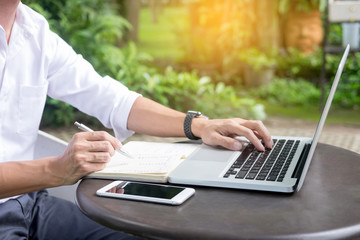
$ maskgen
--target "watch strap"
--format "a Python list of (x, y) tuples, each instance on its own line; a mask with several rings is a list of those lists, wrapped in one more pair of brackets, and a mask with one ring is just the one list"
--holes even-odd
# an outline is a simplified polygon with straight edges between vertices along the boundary
[(186, 115), (184, 122), (184, 132), (187, 138), (191, 139), (192, 140), (196, 140), (200, 139), (200, 138), (194, 135), (191, 130), (191, 126), (193, 118), (200, 117), (200, 116), (204, 116), (206, 118), (208, 117), (200, 112), (193, 111), (189, 110)]

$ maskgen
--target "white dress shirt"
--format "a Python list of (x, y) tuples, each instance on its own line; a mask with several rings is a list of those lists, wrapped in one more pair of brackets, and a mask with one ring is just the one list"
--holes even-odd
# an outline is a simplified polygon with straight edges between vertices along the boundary
[(20, 2), (16, 15), (9, 44), (7, 44), (4, 30), (0, 25), (0, 162), (12, 161), (33, 160), (34, 146), (47, 95), (51, 97), (68, 103), (82, 111), (99, 119), (106, 127), (114, 129), (115, 134), (121, 141), (130, 136), (134, 132), (127, 130), (127, 119), (133, 103), (139, 95), (118, 82), (107, 76), (103, 77), (97, 74), (90, 64), (79, 55), (75, 53), (71, 47), (57, 35), (51, 31), (45, 18)]

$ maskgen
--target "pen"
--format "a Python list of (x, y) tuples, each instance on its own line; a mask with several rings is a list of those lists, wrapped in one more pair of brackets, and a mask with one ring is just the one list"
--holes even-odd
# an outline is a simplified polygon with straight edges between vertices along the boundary
[[(81, 123), (77, 122), (75, 122), (74, 125), (78, 127), (80, 129), (86, 132), (94, 132), (94, 131), (85, 125)], [(118, 149), (114, 150), (117, 151), (117, 152), (131, 158), (135, 158), (134, 157), (124, 150), (122, 149)]]

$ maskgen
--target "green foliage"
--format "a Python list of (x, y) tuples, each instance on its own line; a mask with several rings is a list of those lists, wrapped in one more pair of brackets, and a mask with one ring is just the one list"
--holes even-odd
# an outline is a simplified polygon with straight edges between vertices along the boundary
[(164, 60), (173, 62), (181, 58), (184, 53), (179, 47), (179, 42), (180, 30), (188, 28), (189, 23), (188, 14), (188, 10), (182, 3), (175, 6), (171, 6), (167, 5), (166, 7), (162, 6), (161, 13), (156, 14), (157, 20), (155, 23), (153, 14), (152, 7), (142, 7), (140, 12), (139, 25), (139, 41), (136, 43), (140, 51), (148, 53), (156, 59)]
[(189, 1), (188, 6), (190, 10), (190, 26), (179, 37), (179, 42), (185, 54), (184, 61), (196, 64), (206, 64), (231, 65), (238, 60), (238, 53), (244, 46), (244, 42), (250, 41), (248, 40), (253, 25), (247, 24), (255, 18), (253, 11), (251, 9), (252, 1), (230, 1), (204, 0), (202, 1)]
[(112, 6), (101, 0), (72, 0), (66, 2), (65, 9), (59, 14), (60, 18), (61, 35), (76, 51), (84, 56), (84, 58), (91, 62), (96, 70), (101, 74), (106, 74), (115, 73), (120, 66), (123, 58), (121, 48), (118, 46), (126, 31), (132, 27), (123, 17), (116, 15)]
[(135, 91), (143, 91), (140, 89), (144, 88), (143, 82), (144, 83), (143, 79), (146, 74), (153, 75), (156, 71), (156, 70), (147, 66), (146, 63), (151, 63), (152, 57), (148, 55), (143, 53), (139, 53), (137, 48), (134, 43), (130, 42), (127, 46), (122, 49), (123, 58), (120, 64), (120, 68), (114, 76), (115, 79), (117, 79), (125, 85), (131, 89)]
[(328, 41), (331, 45), (340, 46), (342, 45), (342, 27), (340, 23), (337, 24), (331, 23), (329, 26)]
[[(247, 118), (264, 119), (265, 115), (263, 106), (250, 99), (242, 99), (238, 97), (234, 89), (223, 84), (212, 84), (209, 78), (199, 78), (196, 73), (177, 72), (170, 68), (161, 73), (154, 68), (148, 67), (145, 63), (151, 63), (152, 58), (145, 54), (138, 52), (136, 45), (131, 42), (123, 42), (124, 36), (131, 27), (126, 20), (115, 12), (116, 6), (111, 5), (108, 1), (96, 0), (73, 0), (51, 1), (37, 0), (28, 2), (28, 4), (47, 18), (51, 28), (73, 47), (75, 51), (83, 55), (94, 67), (101, 74), (108, 75), (120, 81), (131, 89), (162, 104), (181, 111), (186, 111), (190, 109), (197, 109), (208, 113), (213, 117), (240, 116)], [(42, 125), (68, 125), (73, 123), (75, 117), (79, 119), (79, 112), (69, 105), (53, 99), (48, 98)], [(23, 2), (27, 4), (27, 0)]]
[[(280, 104), (284, 106), (318, 104), (315, 102), (320, 100), (318, 94), (321, 91), (315, 87), (319, 80), (321, 68), (321, 51), (306, 55), (294, 49), (289, 49), (288, 55), (279, 56), (277, 63), (277, 76), (281, 79), (276, 79), (272, 84), (260, 88), (255, 95), (272, 103)], [(360, 53), (355, 53), (349, 55), (336, 93), (334, 97), (333, 104), (344, 108), (359, 109), (360, 103)], [(335, 75), (341, 58), (341, 54), (326, 54), (326, 72), (327, 78), (331, 80), (326, 83), (326, 94), (328, 93)]]
[(44, 114), (43, 115), (45, 116), (42, 121), (42, 125), (49, 126), (71, 125), (74, 121), (74, 117), (75, 109), (70, 105), (61, 101), (50, 98), (47, 98), (46, 102), (46, 106), (44, 110)]
[(321, 11), (324, 11), (326, 6), (326, 0), (279, 0), (279, 6), (278, 8), (280, 13), (284, 14), (285, 13), (286, 13), (292, 9), (294, 9), (296, 11), (309, 11), (315, 9), (317, 9)]
[(148, 56), (137, 54), (135, 45), (131, 44), (124, 50), (124, 59), (122, 67), (117, 76), (121, 81), (131, 89), (136, 91), (147, 97), (167, 106), (184, 112), (190, 109), (196, 109), (200, 111), (206, 112), (213, 117), (222, 117), (241, 116), (245, 118), (263, 119), (266, 117), (263, 106), (250, 99), (238, 97), (234, 88), (230, 86), (225, 86), (223, 83), (213, 84), (209, 77), (198, 77), (195, 72), (182, 72), (178, 73), (169, 67), (161, 74), (153, 68), (148, 67), (140, 63), (141, 60), (149, 60)]
[[(53, 31), (57, 32), (60, 36), (74, 48), (76, 52), (84, 56), (94, 67), (100, 74), (115, 75), (120, 67), (123, 58), (120, 46), (124, 44), (122, 40), (125, 34), (131, 27), (128, 21), (116, 13), (117, 7), (106, 1), (98, 0), (70, 0), (54, 1), (37, 0), (28, 2), (29, 6), (43, 15), (47, 18)], [(23, 2), (26, 4), (27, 0)]]
[(239, 57), (241, 61), (249, 65), (256, 71), (261, 71), (265, 66), (265, 68), (269, 67), (273, 67), (277, 64), (276, 63), (275, 53), (266, 53), (255, 48), (248, 48), (250, 49), (243, 50), (240, 52)]
[[(261, 54), (255, 51), (240, 54), (242, 61), (250, 63), (254, 66), (277, 64), (276, 74), (279, 78), (275, 79), (271, 84), (251, 91), (251, 95), (243, 94), (249, 97), (239, 97), (239, 91), (221, 82), (217, 83), (207, 77), (200, 77), (194, 72), (177, 72), (169, 67), (162, 72), (149, 66), (152, 62), (152, 57), (138, 51), (137, 46), (133, 43), (123, 42), (124, 37), (131, 27), (129, 23), (122, 17), (118, 15), (116, 1), (88, 0), (22, 0), (48, 19), (51, 28), (89, 61), (100, 74), (107, 75), (119, 80), (131, 89), (167, 106), (182, 111), (190, 109), (196, 109), (207, 113), (212, 117), (226, 117), (241, 116), (245, 118), (265, 119), (264, 107), (253, 100), (254, 96), (263, 99), (268, 102), (287, 107), (292, 106), (300, 106), (317, 105), (319, 100), (320, 92), (312, 82), (318, 82), (321, 65), (321, 50), (317, 51), (313, 54), (306, 55), (294, 49), (290, 49), (285, 55), (281, 55), (274, 59), (272, 54)], [(226, 1), (226, 5), (216, 1), (201, 1), (198, 26), (193, 26), (194, 33), (189, 39), (185, 39), (182, 34), (181, 39), (191, 41), (191, 45), (196, 47), (188, 50), (189, 58), (195, 61), (204, 62), (208, 61), (213, 62), (221, 59), (219, 64), (231, 70), (238, 66), (240, 52), (247, 46), (252, 25), (248, 24), (247, 20), (251, 22), (254, 18), (252, 11), (247, 11), (250, 1)], [(358, 109), (360, 105), (360, 64), (360, 53), (349, 56), (334, 102), (342, 107)], [(72, 124), (75, 118), (79, 118), (78, 111), (65, 103), (52, 99), (48, 99), (43, 121), (44, 124), (59, 125)], [(327, 55), (327, 76), (334, 76), (341, 57), (334, 55)], [(329, 37), (336, 42), (341, 42), (341, 26), (330, 27)], [(311, 0), (310, 3), (317, 4), (321, 1)], [(282, 5), (290, 1), (282, 0)], [(228, 15), (222, 15), (225, 10)], [(213, 15), (208, 14), (211, 9)]]
[(223, 83), (218, 83), (215, 85), (209, 84), (199, 89), (200, 97), (197, 101), (197, 108), (204, 112), (209, 113), (214, 117), (236, 117), (240, 116), (246, 118), (264, 120), (266, 116), (263, 105), (258, 103), (253, 99), (249, 97), (247, 98), (239, 98), (236, 93), (236, 91), (232, 86), (227, 86)]
[(289, 48), (287, 53), (283, 55), (279, 55), (277, 58), (277, 64), (276, 75), (282, 78), (287, 78), (294, 79), (303, 78), (313, 82), (317, 82), (320, 75), (322, 61), (321, 58), (321, 52), (322, 51), (318, 50), (313, 53), (309, 54), (305, 54), (298, 50), (293, 48)]
[[(123, 56), (121, 48), (119, 47), (122, 43), (122, 39), (127, 30), (131, 28), (130, 24), (122, 17), (117, 15), (115, 11), (116, 7), (112, 6), (107, 2), (100, 0), (75, 0), (47, 1), (43, 0), (29, 1), (22, 1), (47, 18), (50, 25), (51, 29), (57, 33), (74, 48), (76, 52), (84, 56), (94, 67), (100, 74), (115, 76), (122, 63)], [(53, 99), (47, 98), (42, 125), (68, 125), (73, 123), (75, 114), (79, 112), (69, 105)]]
[[(334, 103), (343, 107), (347, 108), (351, 108), (355, 110), (358, 110), (360, 106), (360, 52), (349, 55), (342, 74), (341, 79), (339, 83), (337, 91), (334, 97)], [(340, 55), (327, 55), (327, 63), (326, 67), (327, 71), (327, 75), (332, 81), (335, 75), (338, 65), (340, 61), (341, 57)]]
[(307, 81), (302, 79), (298, 80), (294, 80), (282, 78), (278, 78), (268, 85), (252, 91), (252, 94), (273, 104), (279, 104), (285, 107), (296, 106), (305, 106), (314, 104), (318, 104), (320, 97), (320, 90), (313, 84)]

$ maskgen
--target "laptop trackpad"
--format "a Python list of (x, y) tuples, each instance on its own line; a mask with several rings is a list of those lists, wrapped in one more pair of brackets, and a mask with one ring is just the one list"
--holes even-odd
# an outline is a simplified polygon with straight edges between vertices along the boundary
[(238, 154), (238, 152), (237, 151), (233, 151), (221, 148), (216, 148), (205, 145), (202, 145), (190, 158), (192, 159), (190, 160), (205, 161), (212, 161), (225, 162), (229, 160), (234, 154)]

